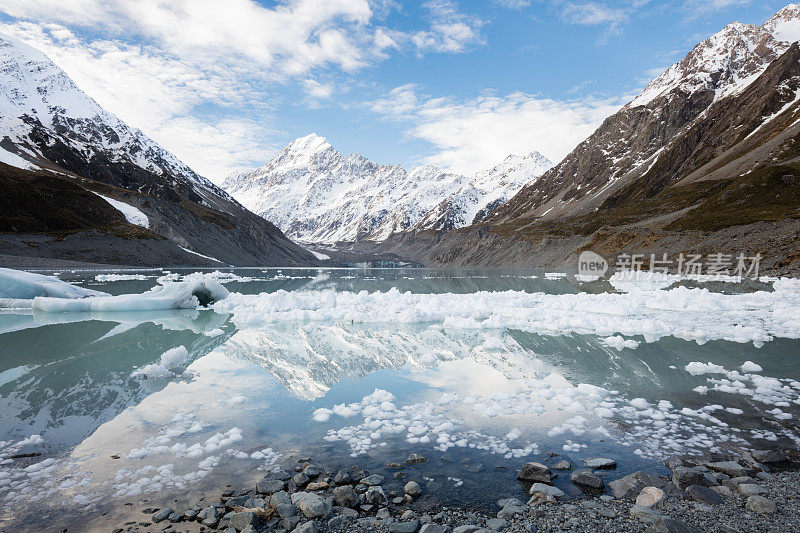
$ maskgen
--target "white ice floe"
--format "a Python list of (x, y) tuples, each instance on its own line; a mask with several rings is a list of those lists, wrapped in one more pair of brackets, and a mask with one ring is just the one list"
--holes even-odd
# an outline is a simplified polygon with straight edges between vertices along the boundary
[(626, 348), (631, 349), (635, 349), (639, 346), (640, 342), (630, 339), (626, 339), (621, 336), (617, 335), (615, 336), (610, 336), (602, 339), (603, 344), (604, 344), (619, 351), (621, 351)]
[(510, 406), (511, 395), (499, 393), (489, 398), (463, 398), (455, 394), (445, 394), (436, 402), (425, 402), (398, 408), (394, 403), (394, 396), (386, 390), (376, 389), (373, 393), (365, 397), (359, 402), (348, 405), (344, 410), (341, 405), (331, 409), (322, 408), (315, 411), (312, 417), (318, 422), (326, 422), (335, 414), (344, 418), (349, 418), (358, 414), (364, 417), (364, 424), (329, 431), (325, 439), (329, 441), (345, 441), (349, 446), (353, 456), (361, 455), (373, 448), (384, 445), (387, 437), (404, 435), (408, 443), (415, 444), (431, 444), (443, 452), (452, 447), (473, 448), (503, 454), (508, 457), (522, 457), (538, 452), (538, 446), (534, 443), (511, 447), (510, 443), (519, 439), (522, 433), (518, 430), (513, 430), (504, 438), (485, 434), (465, 425), (461, 419), (452, 417), (449, 409), (462, 405), (469, 405), (471, 411), (483, 413), (490, 417), (502, 412), (513, 412), (518, 414), (540, 412), (541, 405), (530, 403), (526, 406), (520, 402)]
[(4, 268), (0, 268), (0, 307), (15, 307), (30, 308), (34, 297), (47, 297), (67, 299), (80, 299), (94, 297), (109, 296), (105, 293), (72, 285), (55, 277)]
[(218, 311), (234, 313), (233, 322), (241, 328), (252, 328), (283, 322), (416, 323), (463, 329), (514, 329), (547, 335), (591, 334), (606, 338), (617, 335), (625, 337), (642, 336), (645, 342), (654, 342), (663, 337), (670, 336), (702, 344), (713, 339), (760, 345), (775, 338), (800, 338), (800, 285), (794, 280), (778, 280), (773, 283), (773, 290), (736, 294), (723, 294), (703, 288), (678, 287), (668, 290), (592, 294), (584, 293), (558, 295), (517, 291), (481, 292), (466, 294), (416, 294), (392, 289), (386, 292), (339, 292), (328, 290), (263, 293), (256, 295), (231, 294), (228, 298), (214, 305)]
[(74, 300), (46, 297), (38, 297), (33, 299), (33, 308), (40, 311), (60, 313), (78, 311), (136, 311), (174, 309), (188, 309), (226, 298), (229, 293), (218, 281), (202, 273), (194, 273), (184, 277), (180, 282), (159, 279), (159, 285), (141, 294), (131, 294)]
[(751, 361), (747, 361), (741, 365), (742, 372), (751, 373), (755, 373), (763, 371), (763, 368), (759, 365)]
[[(708, 377), (707, 382), (711, 387), (705, 385), (696, 387), (695, 391), (704, 394), (711, 390), (729, 394), (736, 394), (750, 397), (755, 401), (776, 408), (781, 407), (785, 408), (800, 405), (800, 382), (790, 378), (779, 378), (764, 376), (758, 373), (764, 370), (759, 366), (749, 361), (741, 366), (743, 374), (736, 370), (727, 370), (723, 366), (709, 363), (692, 362), (685, 366), (686, 371), (695, 376), (705, 375), (725, 377)], [(765, 412), (780, 420), (785, 420), (791, 418), (791, 414), (773, 410)]]
[(723, 366), (711, 363), (691, 362), (685, 366), (685, 370), (692, 375), (697, 376), (707, 374), (719, 374), (724, 373), (724, 368)]
[(131, 373), (131, 377), (156, 379), (167, 378), (174, 376), (173, 370), (187, 361), (188, 357), (188, 350), (183, 346), (179, 346), (166, 351), (162, 354), (158, 363), (149, 364), (137, 369)]
[(131, 205), (126, 203), (100, 194), (95, 192), (95, 194), (101, 197), (113, 207), (123, 214), (127, 221), (132, 224), (140, 226), (145, 228), (149, 228), (149, 219), (141, 210)]
[[(664, 400), (655, 402), (642, 398), (628, 398), (618, 392), (584, 383), (572, 386), (562, 377), (553, 373), (541, 378), (522, 378), (514, 390), (482, 396), (447, 393), (436, 399), (398, 407), (392, 394), (379, 389), (359, 402), (319, 408), (312, 415), (317, 422), (335, 425), (327, 431), (326, 441), (345, 441), (354, 457), (388, 444), (390, 439), (403, 439), (410, 444), (431, 446), (443, 452), (452, 447), (467, 447), (518, 458), (539, 452), (539, 444), (524, 440), (524, 433), (515, 426), (506, 432), (504, 437), (486, 434), (483, 430), (492, 419), (513, 421), (517, 417), (536, 419), (536, 430), (559, 442), (565, 451), (578, 453), (594, 440), (613, 438), (617, 443), (631, 447), (642, 457), (663, 458), (674, 453), (698, 453), (720, 450), (729, 445), (746, 446), (750, 444), (741, 430), (724, 418), (743, 414), (743, 410), (736, 407), (712, 404), (693, 409), (687, 407), (679, 408)], [(786, 408), (800, 406), (800, 382), (726, 370), (718, 365), (691, 362), (687, 367), (696, 375), (725, 375), (720, 379), (708, 377), (710, 386), (697, 387), (695, 391), (705, 394), (712, 390), (724, 393), (745, 395), (764, 405), (761, 415), (780, 424), (794, 417)], [(767, 434), (754, 434), (752, 438), (785, 438), (800, 443), (790, 426)], [(354, 425), (339, 426), (340, 421), (360, 417)]]
[[(147, 458), (151, 460), (170, 461), (157, 467), (149, 464), (136, 468), (118, 469), (113, 480), (116, 498), (160, 491), (168, 487), (184, 489), (192, 483), (207, 477), (220, 462), (223, 456), (246, 458), (251, 456), (229, 447), (243, 439), (241, 429), (234, 427), (223, 433), (218, 433), (189, 445), (187, 441), (206, 429), (206, 425), (191, 413), (177, 413), (166, 427), (157, 435), (146, 440), (140, 448), (131, 449), (126, 458), (134, 461)], [(272, 468), (282, 457), (271, 449), (264, 449), (256, 459), (263, 459), (266, 468)], [(196, 466), (180, 474), (176, 473), (177, 468), (175, 462), (180, 461), (184, 464), (196, 460)]]
[(111, 282), (115, 281), (136, 280), (147, 280), (149, 276), (141, 274), (99, 274), (95, 276), (95, 280), (99, 282)]
[(737, 283), (742, 282), (742, 277), (722, 274), (671, 274), (654, 271), (632, 270), (622, 270), (614, 273), (609, 279), (609, 283), (618, 291), (624, 292), (661, 290), (683, 281), (692, 281), (700, 283), (716, 282)]

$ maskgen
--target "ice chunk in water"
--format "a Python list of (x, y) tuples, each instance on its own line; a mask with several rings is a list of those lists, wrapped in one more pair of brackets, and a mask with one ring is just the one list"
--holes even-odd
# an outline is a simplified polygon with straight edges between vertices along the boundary
[(75, 300), (67, 300), (59, 298), (38, 297), (33, 300), (33, 309), (48, 312), (101, 311), (135, 311), (195, 308), (200, 305), (206, 305), (226, 298), (229, 292), (224, 286), (214, 279), (202, 273), (194, 273), (184, 277), (180, 282), (164, 280), (161, 284), (141, 294), (132, 294)]
[(68, 299), (79, 299), (91, 297), (107, 296), (106, 293), (72, 285), (55, 277), (4, 268), (0, 268), (0, 307), (31, 307), (30, 302), (25, 300), (31, 300), (37, 297), (48, 297)]

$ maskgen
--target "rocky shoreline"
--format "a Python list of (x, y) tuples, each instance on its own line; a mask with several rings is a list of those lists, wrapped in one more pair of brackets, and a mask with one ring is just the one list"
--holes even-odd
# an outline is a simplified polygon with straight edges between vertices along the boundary
[[(428, 459), (413, 453), (403, 463), (388, 464), (403, 490), (386, 489), (387, 481), (381, 474), (371, 474), (356, 465), (335, 472), (314, 464), (310, 458), (300, 458), (293, 468), (269, 473), (253, 487), (227, 490), (181, 510), (173, 506), (152, 506), (141, 509), (142, 514), (113, 529), (113, 533), (161, 531), (169, 533), (217, 530), (226, 533), (298, 532), (471, 533), (557, 531), (589, 531), (669, 533), (708, 531), (734, 532), (759, 531), (800, 531), (800, 500), (795, 489), (800, 482), (800, 453), (793, 450), (753, 450), (723, 455), (670, 457), (665, 463), (672, 477), (662, 477), (641, 470), (609, 481), (618, 464), (612, 459), (598, 457), (585, 459), (582, 465), (573, 465), (551, 452), (546, 460), (551, 466), (536, 461), (523, 464), (517, 476), (520, 496), (500, 499), (496, 511), (448, 507), (435, 503), (435, 494), (424, 495), (427, 485), (425, 476), (406, 480), (405, 466), (415, 466), (416, 477)], [(555, 478), (566, 476), (586, 497), (569, 499), (554, 483)]]

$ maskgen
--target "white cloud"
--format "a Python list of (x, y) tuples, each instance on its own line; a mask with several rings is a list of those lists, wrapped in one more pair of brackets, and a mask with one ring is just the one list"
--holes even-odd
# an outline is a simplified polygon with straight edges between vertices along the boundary
[(195, 107), (211, 102), (232, 105), (247, 95), (253, 95), (256, 89), (243, 82), (202, 72), (155, 49), (105, 40), (85, 42), (60, 25), (22, 22), (0, 25), (0, 30), (24, 40), (44, 53), (69, 74), (78, 86), (105, 108), (113, 112), (127, 123), (140, 129), (201, 174), (217, 181), (236, 168), (263, 162), (266, 150), (257, 148), (258, 144), (272, 148), (265, 140), (265, 126), (250, 120), (216, 119), (212, 116), (195, 117)]
[(753, 2), (750, 0), (686, 0), (684, 8), (696, 14), (700, 14), (705, 12), (716, 11), (734, 7), (748, 5)]
[(618, 8), (613, 8), (602, 4), (592, 3), (576, 4), (568, 1), (564, 6), (562, 14), (566, 21), (574, 24), (589, 25), (618, 24), (627, 20), (628, 16), (625, 10)]
[(218, 121), (202, 120), (189, 116), (172, 119), (158, 130), (158, 141), (171, 152), (182, 155), (183, 161), (199, 173), (210, 178), (218, 184), (227, 176), (234, 172), (248, 170), (267, 161), (280, 147), (270, 141), (270, 132), (266, 131), (252, 119), (222, 119)]
[(204, 176), (217, 180), (238, 167), (260, 165), (274, 148), (273, 138), (282, 137), (273, 115), (277, 84), (297, 83), (307, 97), (298, 101), (313, 108), (334, 95), (333, 85), (314, 78), (331, 71), (347, 75), (388, 58), (392, 51), (405, 49), (419, 53), (435, 52), (458, 53), (480, 42), (480, 20), (460, 13), (451, 1), (433, 0), (425, 4), (428, 15), (420, 24), (423, 29), (399, 31), (382, 25), (389, 13), (402, 7), (393, 0), (285, 0), (268, 9), (252, 0), (142, 0), (118, 2), (103, 0), (3, 0), (0, 11), (12, 19), (0, 28), (38, 48), (64, 69), (86, 93), (130, 125), (139, 128)]
[(449, 0), (432, 0), (425, 3), (424, 7), (429, 11), (431, 22), (431, 29), (414, 33), (409, 37), (420, 53), (428, 51), (455, 53), (465, 52), (471, 45), (483, 44), (483, 39), (480, 33), (480, 29), (483, 23), (480, 19), (460, 13), (454, 3)]
[(629, 19), (629, 12), (627, 9), (611, 7), (603, 4), (593, 2), (577, 4), (572, 2), (568, 2), (564, 4), (562, 11), (562, 16), (567, 23), (589, 26), (601, 25), (606, 27), (603, 36), (599, 39), (599, 44), (605, 43), (610, 36), (621, 34), (621, 25)]
[(306, 93), (310, 98), (319, 100), (320, 99), (325, 99), (330, 98), (334, 91), (333, 86), (329, 84), (324, 84), (312, 79), (308, 79), (303, 82), (304, 89)]
[(366, 65), (371, 47), (363, 45), (372, 37), (368, 24), (372, 14), (367, 0), (328, 0), (322, 3), (311, 0), (294, 0), (268, 9), (250, 0), (175, 0), (168, 2), (157, 0), (138, 0), (134, 2), (110, 2), (99, 0), (7, 0), (2, 7), (5, 12), (16, 18), (59, 23), (71, 27), (91, 28), (124, 38), (137, 37), (179, 57), (207, 67), (222, 63), (229, 65), (236, 59), (249, 61), (252, 66), (268, 69), (265, 74), (271, 77), (303, 73), (314, 67), (334, 65), (347, 70), (353, 70)]
[(567, 23), (585, 26), (602, 26), (606, 29), (597, 44), (604, 44), (611, 36), (621, 34), (623, 25), (630, 20), (632, 16), (651, 3), (651, 0), (618, 0), (611, 2), (598, 2), (594, 1), (580, 2), (557, 0), (550, 0), (560, 11), (562, 19)]
[(424, 158), (423, 162), (468, 175), (478, 170), (493, 166), (510, 154), (527, 154), (536, 149), (554, 161), (559, 161), (598, 127), (602, 120), (619, 109), (623, 102), (617, 98), (599, 99), (595, 98), (561, 101), (520, 92), (502, 96), (487, 94), (471, 100), (459, 100), (452, 98), (430, 98), (419, 94), (417, 86), (407, 85), (396, 88), (383, 98), (371, 103), (371, 109), (395, 120), (407, 121), (410, 125), (406, 135), (429, 142), (434, 147), (434, 153)]
[(518, 10), (522, 9), (531, 5), (531, 0), (492, 0), (495, 4), (505, 8)]

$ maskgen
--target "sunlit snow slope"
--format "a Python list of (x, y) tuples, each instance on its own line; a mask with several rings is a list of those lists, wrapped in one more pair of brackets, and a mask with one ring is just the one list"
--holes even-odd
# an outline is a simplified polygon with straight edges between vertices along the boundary
[(294, 141), (284, 148), (276, 158), (257, 170), (228, 178), (223, 187), (245, 206), (279, 226), (289, 237), (307, 242), (325, 243), (348, 242), (366, 239), (380, 241), (394, 233), (410, 229), (445, 229), (466, 226), (512, 196), (525, 184), (536, 178), (553, 165), (537, 151), (523, 157), (511, 156), (495, 167), (468, 177), (446, 172), (431, 166), (420, 166), (408, 172), (399, 165), (379, 165), (359, 154), (341, 155), (325, 138), (312, 134)]

